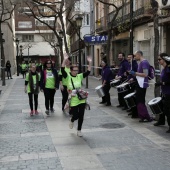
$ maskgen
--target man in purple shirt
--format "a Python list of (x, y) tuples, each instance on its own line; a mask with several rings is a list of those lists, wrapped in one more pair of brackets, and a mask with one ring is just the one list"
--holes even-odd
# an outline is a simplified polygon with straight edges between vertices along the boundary
[[(135, 76), (137, 76), (136, 77), (138, 81), (136, 88), (136, 99), (137, 105), (138, 115), (140, 119), (139, 122), (151, 122), (152, 120), (152, 119), (149, 114), (147, 108), (145, 104), (145, 99), (147, 87), (149, 87), (148, 80), (148, 76), (150, 65), (148, 61), (143, 57), (143, 52), (141, 51), (136, 51), (134, 55), (135, 55), (134, 59), (138, 61), (139, 61), (138, 69), (136, 73), (134, 70), (131, 70), (129, 73)], [(139, 82), (139, 78), (140, 79), (143, 78), (143, 83)]]
[[(125, 58), (125, 54), (123, 53), (119, 53), (118, 55), (118, 59), (120, 62), (119, 66), (119, 70), (115, 78), (116, 79), (120, 79), (122, 83), (127, 79), (127, 72), (129, 67), (129, 63)], [(124, 100), (124, 96), (127, 95), (127, 92), (121, 92), (123, 93), (118, 93), (118, 99), (119, 105), (116, 107), (124, 107), (123, 110), (124, 110), (128, 109), (126, 108), (126, 104)]]

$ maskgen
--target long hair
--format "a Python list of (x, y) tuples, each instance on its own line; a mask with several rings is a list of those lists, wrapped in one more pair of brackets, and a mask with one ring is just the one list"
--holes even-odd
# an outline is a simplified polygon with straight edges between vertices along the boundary
[(43, 68), (45, 69), (43, 70), (47, 69), (47, 63), (50, 62), (51, 62), (51, 69), (53, 70), (54, 69), (52, 60), (49, 59), (48, 58), (44, 64)]

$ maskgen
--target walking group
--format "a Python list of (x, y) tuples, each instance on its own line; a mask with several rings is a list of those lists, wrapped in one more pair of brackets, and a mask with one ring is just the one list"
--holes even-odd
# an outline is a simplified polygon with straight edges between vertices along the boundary
[[(117, 107), (127, 111), (132, 118), (140, 118), (139, 122), (150, 122), (154, 119), (149, 113), (146, 106), (145, 102), (145, 98), (147, 90), (149, 86), (149, 80), (154, 81), (154, 69), (144, 57), (142, 51), (137, 51), (133, 54), (129, 54), (126, 58), (124, 53), (118, 53), (118, 60), (120, 61), (118, 73), (113, 77), (111, 69), (107, 64), (106, 58), (104, 57), (101, 62), (102, 72), (101, 71), (102, 79), (102, 86), (99, 87), (103, 90), (102, 100), (99, 104), (105, 104), (107, 107), (111, 105), (110, 96), (109, 92), (111, 87), (116, 87), (118, 94), (118, 100), (119, 104)], [(159, 115), (159, 120), (153, 125), (156, 126), (165, 125), (165, 115), (167, 118), (167, 122), (169, 127), (166, 133), (170, 133), (170, 57), (165, 53), (161, 53), (158, 57), (158, 65), (162, 66), (162, 70), (160, 78), (160, 82), (154, 82), (155, 86), (161, 86), (160, 96), (151, 100), (148, 104), (151, 109), (153, 113)]]
[[(61, 69), (60, 68), (59, 75), (57, 71), (53, 66), (53, 64), (51, 60), (47, 60), (44, 65), (43, 69), (39, 74), (36, 70), (36, 66), (33, 62), (30, 66), (29, 72), (26, 74), (25, 85), (25, 92), (28, 93), (30, 107), (31, 111), (30, 112), (30, 116), (37, 115), (39, 114), (37, 109), (38, 105), (38, 94), (40, 91), (44, 93), (45, 101), (46, 114), (49, 115), (54, 112), (54, 97), (56, 90), (58, 90), (60, 85), (60, 89), (62, 94), (62, 111), (65, 112), (65, 107), (69, 99), (69, 105), (70, 109), (69, 114), (71, 115), (71, 119), (69, 125), (70, 128), (72, 129), (74, 125), (74, 121), (78, 119), (77, 135), (81, 137), (82, 135), (81, 130), (83, 122), (86, 103), (86, 100), (88, 93), (85, 93), (85, 97), (81, 96), (80, 93), (82, 85), (82, 80), (90, 74), (91, 68), (91, 64), (92, 60), (91, 57), (87, 57), (87, 60), (89, 63), (88, 67), (86, 72), (82, 73), (79, 72), (79, 69), (77, 65), (71, 65), (71, 60), (67, 54), (65, 54)], [(33, 99), (34, 101), (34, 107), (33, 104)]]

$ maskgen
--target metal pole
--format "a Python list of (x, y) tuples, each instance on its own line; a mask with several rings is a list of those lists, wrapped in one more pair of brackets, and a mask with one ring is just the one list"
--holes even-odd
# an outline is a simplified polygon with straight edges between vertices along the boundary
[(28, 65), (29, 63), (29, 46), (28, 48)]
[(17, 76), (19, 76), (19, 68), (18, 57), (18, 53), (19, 49), (18, 48), (19, 44), (17, 44), (17, 54), (16, 58), (17, 66)]
[(130, 53), (133, 54), (133, 0), (130, 0)]
[(3, 40), (2, 38), (1, 49), (1, 57), (2, 61), (1, 59), (2, 65), (1, 63), (2, 69), (2, 74), (1, 72), (2, 76), (1, 75), (2, 78), (2, 86), (5, 86), (6, 85), (5, 80), (5, 62), (4, 49), (3, 44)]
[(79, 73), (81, 73), (81, 56), (80, 43), (80, 26), (79, 28)]

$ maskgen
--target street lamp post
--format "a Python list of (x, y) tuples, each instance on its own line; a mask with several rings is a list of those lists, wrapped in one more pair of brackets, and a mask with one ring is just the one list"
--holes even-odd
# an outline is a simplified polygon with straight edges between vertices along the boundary
[(19, 50), (18, 45), (19, 47), (19, 41), (17, 37), (15, 41), (16, 43), (16, 49), (17, 53), (16, 57), (17, 71), (17, 76), (19, 76), (19, 68), (18, 55)]
[(133, 0), (130, 0), (130, 53), (133, 54)]
[(79, 71), (81, 74), (81, 55), (80, 42), (80, 38), (81, 40), (80, 35), (80, 30), (82, 26), (82, 22), (83, 18), (80, 16), (79, 15), (76, 19), (76, 24), (79, 30)]
[(31, 45), (28, 45), (28, 64), (29, 62), (29, 50), (31, 47)]

